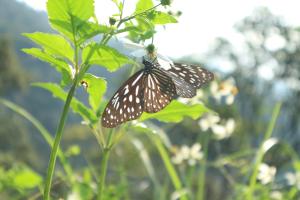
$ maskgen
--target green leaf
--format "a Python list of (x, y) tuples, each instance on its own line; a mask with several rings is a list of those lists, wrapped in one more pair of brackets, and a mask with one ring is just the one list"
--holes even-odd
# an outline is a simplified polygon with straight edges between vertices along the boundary
[(62, 33), (66, 35), (70, 39), (74, 41), (76, 34), (78, 26), (80, 26), (82, 22), (87, 22), (87, 20), (93, 16), (94, 16), (94, 0), (48, 0), (47, 3), (47, 9), (50, 23), (53, 28)]
[(98, 110), (103, 96), (106, 90), (107, 86), (106, 87), (106, 82), (103, 78), (97, 77), (91, 74), (88, 73), (84, 75), (83, 81), (87, 82), (88, 86), (87, 87), (87, 91), (89, 95), (89, 103), (92, 108), (96, 113)]
[(78, 44), (81, 44), (87, 40), (92, 38), (97, 35), (103, 33), (108, 33), (114, 30), (114, 29), (115, 28), (104, 25), (99, 25), (95, 23), (91, 22), (84, 22), (79, 26), (78, 33), (79, 37)]
[(140, 13), (145, 11), (153, 7), (154, 5), (152, 0), (139, 0), (136, 5), (135, 13), (136, 11), (136, 13)]
[(102, 66), (106, 68), (107, 70), (112, 72), (115, 71), (125, 64), (133, 63), (133, 61), (129, 59), (124, 55), (120, 53), (115, 49), (111, 48), (107, 46), (101, 45), (95, 43), (91, 43), (91, 44), (87, 46), (83, 49), (82, 56), (83, 63), (90, 65), (94, 64)]
[[(74, 97), (73, 98), (70, 106), (74, 112), (79, 114), (84, 120), (89, 121), (92, 123), (92, 124), (97, 122), (97, 118), (96, 116), (91, 109), (88, 108), (82, 103)], [(34, 83), (31, 85), (36, 86), (45, 89), (51, 92), (53, 96), (64, 101), (65, 101), (67, 97), (67, 93), (58, 85), (54, 83), (44, 83), (40, 82), (38, 83)]]
[(42, 182), (42, 178), (40, 175), (28, 168), (25, 168), (16, 172), (13, 173), (15, 173), (13, 179), (13, 184), (19, 188), (26, 189), (34, 188), (35, 187), (39, 186)]
[(139, 120), (142, 121), (153, 118), (163, 122), (177, 122), (175, 123), (182, 121), (184, 117), (188, 116), (195, 120), (195, 119), (199, 118), (202, 114), (209, 112), (210, 110), (203, 105), (203, 104), (189, 105), (184, 104), (177, 101), (172, 101), (167, 107), (160, 111), (156, 113), (151, 114), (147, 113), (143, 113), (143, 114)]
[(115, 4), (118, 8), (118, 9), (120, 13), (123, 9), (123, 3), (119, 0), (111, 0), (114, 2), (112, 3), (116, 3)]
[(173, 16), (167, 13), (166, 13), (159, 11), (152, 11), (148, 16), (154, 24), (158, 24), (162, 25), (170, 23), (177, 23), (177, 19)]
[(117, 34), (127, 32), (134, 31), (135, 32), (139, 32), (140, 30), (135, 26), (128, 26), (122, 29), (117, 30), (115, 33)]
[(137, 20), (138, 24), (137, 28), (141, 31), (139, 35), (140, 39), (141, 40), (145, 40), (150, 38), (154, 35), (155, 31), (155, 27), (153, 23), (148, 18), (144, 16), (140, 16), (136, 17), (136, 22)]
[(28, 48), (26, 49), (22, 49), (22, 51), (39, 59), (43, 61), (47, 62), (52, 65), (51, 66), (55, 67), (56, 70), (61, 73), (62, 79), (62, 83), (60, 83), (64, 86), (70, 84), (72, 80), (72, 69), (70, 65), (66, 62), (65, 61), (54, 57), (46, 53), (40, 49), (38, 48)]
[(28, 33), (22, 34), (27, 37), (39, 45), (48, 53), (56, 57), (66, 58), (70, 61), (72, 62), (73, 61), (74, 53), (73, 49), (67, 40), (63, 37), (59, 35), (39, 32), (34, 32), (36, 33)]

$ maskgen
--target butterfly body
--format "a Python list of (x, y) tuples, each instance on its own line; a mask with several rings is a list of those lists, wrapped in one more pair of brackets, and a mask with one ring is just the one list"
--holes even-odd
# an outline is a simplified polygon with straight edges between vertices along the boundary
[(183, 97), (190, 98), (196, 95), (196, 89), (213, 79), (213, 74), (210, 72), (198, 66), (192, 65), (187, 65), (175, 63), (174, 65), (168, 64), (171, 66), (162, 66), (157, 60), (151, 61), (144, 59), (143, 60), (144, 69), (137, 72), (125, 82), (113, 96), (104, 110), (102, 117), (102, 125), (105, 127), (112, 128), (124, 122), (136, 119), (143, 113), (141, 112), (154, 113), (160, 111), (165, 107), (175, 98), (179, 96)]

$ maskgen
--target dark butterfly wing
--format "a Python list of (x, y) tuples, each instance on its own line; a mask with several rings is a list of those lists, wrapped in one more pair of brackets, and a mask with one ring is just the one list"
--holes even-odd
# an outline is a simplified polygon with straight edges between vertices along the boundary
[(127, 80), (119, 89), (110, 100), (103, 112), (102, 117), (102, 126), (110, 128), (116, 127), (118, 125), (127, 121), (132, 120), (138, 118), (142, 114), (143, 110), (143, 103), (144, 87), (143, 83), (144, 77), (144, 70), (140, 70)]
[(199, 66), (195, 65), (191, 65), (176, 63), (173, 64), (175, 65), (168, 70), (173, 76), (177, 77), (182, 80), (189, 84), (195, 88), (199, 88), (205, 84), (211, 81), (214, 77), (213, 73), (212, 73), (205, 69)]
[(172, 79), (175, 85), (176, 89), (176, 94), (179, 96), (186, 98), (191, 98), (195, 96), (196, 94), (196, 88), (192, 86), (192, 85), (188, 83), (178, 76), (177, 76), (173, 73), (168, 72), (170, 71), (166, 71), (166, 72)]
[(169, 104), (176, 94), (176, 88), (171, 77), (167, 75), (164, 71), (158, 68), (155, 67), (151, 69), (151, 73), (145, 75), (144, 83), (145, 87), (144, 92), (144, 111), (149, 113), (153, 113), (157, 112), (161, 110)]
[(213, 80), (214, 76), (213, 73), (212, 73), (207, 70), (196, 65), (188, 65), (184, 64), (174, 63), (174, 66), (167, 70), (168, 75), (171, 77), (176, 87), (176, 91), (179, 96), (187, 98), (191, 98), (196, 95), (196, 90), (208, 82), (212, 80)]

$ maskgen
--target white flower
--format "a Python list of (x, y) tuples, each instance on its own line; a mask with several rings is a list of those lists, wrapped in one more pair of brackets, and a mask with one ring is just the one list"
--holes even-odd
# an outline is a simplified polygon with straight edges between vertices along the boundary
[(210, 90), (214, 98), (219, 102), (221, 102), (222, 98), (225, 98), (225, 102), (228, 106), (229, 105), (233, 104), (235, 96), (238, 92), (235, 82), (233, 78), (230, 78), (222, 82), (218, 85), (219, 84), (215, 81), (213, 81), (210, 85)]
[(207, 114), (207, 115), (199, 120), (199, 125), (202, 131), (206, 131), (214, 125), (218, 123), (220, 121), (220, 117), (216, 115), (212, 114)]
[(195, 165), (197, 161), (202, 159), (203, 158), (203, 154), (201, 151), (201, 146), (199, 143), (195, 143), (193, 146), (189, 147), (187, 145), (183, 145), (175, 154), (172, 158), (172, 162), (175, 164), (181, 164), (184, 162), (186, 162), (191, 166)]
[(173, 192), (170, 199), (172, 200), (176, 200), (180, 199), (180, 197), (187, 194), (188, 192), (188, 190), (184, 188), (183, 189), (175, 191), (176, 192)]
[(232, 105), (234, 102), (235, 96), (232, 94), (230, 94), (226, 96), (225, 103), (228, 105)]
[(80, 196), (77, 192), (73, 192), (71, 193), (67, 196), (67, 200), (81, 200)]
[(275, 177), (276, 171), (276, 167), (267, 165), (268, 164), (263, 163), (261, 164), (260, 164), (259, 168), (259, 172), (257, 178), (263, 185), (265, 185), (273, 181)]
[(196, 161), (201, 160), (203, 157), (203, 153), (201, 151), (201, 145), (199, 143), (195, 143), (190, 149), (188, 161), (188, 163), (191, 167), (192, 166), (196, 164)]
[(278, 139), (273, 137), (271, 138), (270, 138), (263, 143), (263, 147), (262, 147), (264, 152), (266, 152), (270, 149), (275, 145), (278, 143)]
[(287, 181), (288, 185), (295, 185), (298, 189), (299, 191), (300, 189), (300, 172), (292, 173), (293, 172), (289, 172), (285, 174), (285, 178)]
[(216, 138), (220, 140), (223, 139), (230, 137), (234, 131), (235, 127), (235, 123), (234, 119), (231, 118), (226, 121), (224, 125), (216, 124), (212, 125), (211, 129), (214, 134)]
[(283, 196), (281, 192), (279, 191), (272, 191), (270, 194), (271, 199), (274, 200), (282, 200), (283, 198)]

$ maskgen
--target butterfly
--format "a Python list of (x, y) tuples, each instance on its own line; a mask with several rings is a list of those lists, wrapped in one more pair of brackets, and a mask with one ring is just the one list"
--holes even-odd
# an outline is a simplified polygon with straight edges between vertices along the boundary
[(178, 97), (191, 98), (196, 95), (196, 90), (212, 80), (214, 77), (213, 73), (197, 65), (191, 65), (176, 63), (159, 64), (157, 57), (154, 60), (143, 58), (143, 62), (144, 68), (133, 75), (120, 87), (110, 100), (103, 112), (102, 117), (102, 127), (113, 128), (125, 122), (139, 118), (143, 112), (152, 113), (158, 112), (167, 106), (173, 99)]

